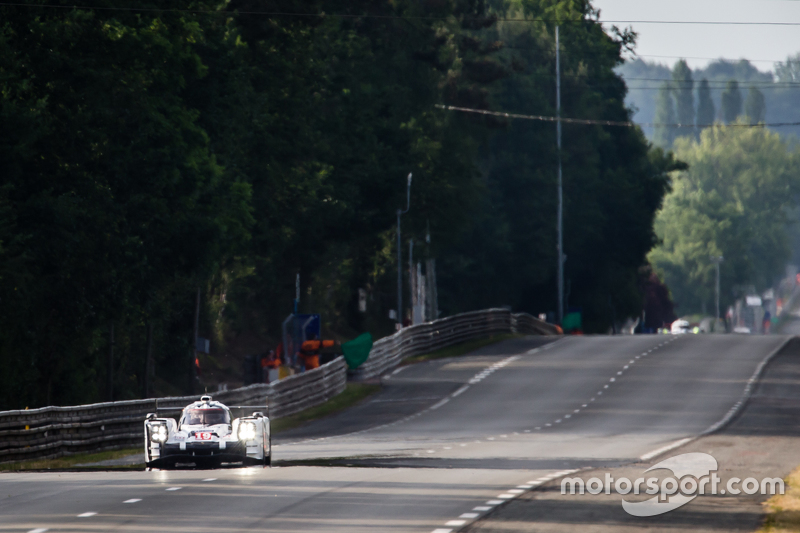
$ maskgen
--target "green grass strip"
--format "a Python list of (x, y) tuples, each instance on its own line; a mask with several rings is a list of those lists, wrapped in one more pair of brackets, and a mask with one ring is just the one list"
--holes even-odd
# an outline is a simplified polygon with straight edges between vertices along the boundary
[(478, 339), (447, 347), (430, 353), (411, 357), (404, 359), (402, 364), (410, 364), (437, 359), (460, 356), (468, 354), (480, 348), (507, 340), (521, 337), (524, 335), (507, 333), (505, 334), (494, 335), (487, 338)]
[(292, 429), (308, 422), (330, 416), (346, 409), (352, 406), (380, 390), (381, 386), (376, 384), (356, 383), (348, 383), (344, 391), (327, 402), (321, 405), (307, 409), (299, 413), (271, 421), (271, 425), (272, 433), (275, 434)]
[[(34, 459), (23, 461), (0, 464), (0, 471), (12, 472), (21, 471), (59, 469), (68, 469), (80, 464), (93, 463), (107, 460), (123, 458), (138, 453), (142, 453), (142, 448), (126, 448), (124, 449), (83, 453), (51, 459)], [(95, 466), (97, 467), (82, 467), (80, 468), (104, 470), (109, 468), (107, 467)], [(143, 465), (130, 465), (130, 469), (140, 469), (144, 466)], [(114, 467), (114, 469), (127, 469), (128, 465), (121, 467)]]

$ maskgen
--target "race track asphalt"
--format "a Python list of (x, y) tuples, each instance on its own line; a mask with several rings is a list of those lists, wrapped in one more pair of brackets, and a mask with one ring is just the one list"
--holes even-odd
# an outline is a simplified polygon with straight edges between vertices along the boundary
[(553, 342), (540, 336), (515, 339), (479, 350), (475, 354), (405, 366), (383, 379), (384, 390), (349, 411), (286, 434), (274, 444), (275, 467), (141, 472), (77, 472), (0, 474), (0, 531), (113, 531), (136, 532), (171, 531), (348, 531), (445, 532), (469, 523), (494, 507), (536, 485), (572, 469), (625, 464), (685, 438), (695, 436), (722, 418), (740, 398), (746, 383), (765, 356), (779, 348), (787, 337), (715, 335), (659, 336), (574, 336)]

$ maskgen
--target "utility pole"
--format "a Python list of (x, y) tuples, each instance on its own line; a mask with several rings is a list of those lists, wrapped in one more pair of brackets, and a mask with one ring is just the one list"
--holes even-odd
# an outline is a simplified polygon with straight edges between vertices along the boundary
[(720, 263), (724, 260), (724, 256), (712, 256), (711, 260), (715, 263), (716, 269), (716, 321), (714, 327), (716, 331), (716, 329), (720, 320)]
[(397, 209), (397, 295), (397, 316), (396, 314), (397, 323), (400, 327), (398, 329), (402, 328), (402, 258), (401, 235), (401, 215), (407, 213), (410, 208), (410, 190), (412, 179), (412, 173), (409, 173), (407, 179), (407, 206), (405, 210)]
[(560, 75), (559, 27), (556, 25), (555, 32), (556, 60), (556, 115), (558, 170), (557, 189), (558, 187), (557, 198), (558, 203), (557, 212), (557, 245), (558, 277), (557, 281), (558, 289), (558, 323), (562, 324), (564, 316), (564, 265), (563, 242), (563, 193), (562, 170), (561, 143), (561, 131), (562, 127), (561, 120)]
[(189, 392), (192, 396), (195, 392), (195, 386), (197, 379), (197, 368), (196, 364), (197, 354), (197, 341), (199, 330), (199, 322), (200, 304), (201, 290), (198, 285), (196, 295), (196, 301), (194, 321), (193, 334), (191, 345), (191, 364), (189, 376)]
[(413, 260), (413, 252), (414, 240), (409, 238), (409, 265), (410, 305), (411, 315), (410, 322), (412, 326), (414, 323), (414, 308), (417, 303), (416, 298), (416, 285), (415, 272)]
[(114, 394), (114, 349), (115, 345), (114, 330), (114, 321), (111, 319), (109, 326), (109, 347), (107, 367), (107, 397), (109, 402), (113, 402)]

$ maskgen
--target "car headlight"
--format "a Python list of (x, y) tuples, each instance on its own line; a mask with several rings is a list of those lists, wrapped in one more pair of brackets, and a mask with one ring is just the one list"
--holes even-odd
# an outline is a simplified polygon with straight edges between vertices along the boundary
[(157, 425), (151, 425), (151, 440), (154, 442), (162, 443), (166, 441), (168, 436), (168, 431), (166, 425), (161, 424)]
[(256, 435), (256, 424), (251, 422), (243, 422), (239, 425), (238, 434), (238, 439), (244, 441), (251, 440), (255, 439)]

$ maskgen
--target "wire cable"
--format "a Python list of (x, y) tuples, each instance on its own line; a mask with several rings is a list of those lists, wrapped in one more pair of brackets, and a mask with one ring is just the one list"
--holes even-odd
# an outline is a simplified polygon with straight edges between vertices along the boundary
[[(637, 123), (629, 121), (619, 121), (588, 119), (583, 119), (549, 116), (519, 114), (493, 111), (438, 104), (434, 107), (449, 111), (455, 111), (508, 118), (552, 122), (559, 122), (572, 124), (597, 125), (627, 127), (645, 126), (650, 127), (702, 128), (722, 125), (720, 124), (697, 124), (665, 123)], [(744, 127), (748, 128), (761, 127), (773, 127), (800, 126), (800, 122), (783, 122), (779, 123), (774, 123), (744, 124), (738, 123), (724, 125), (727, 127)]]

